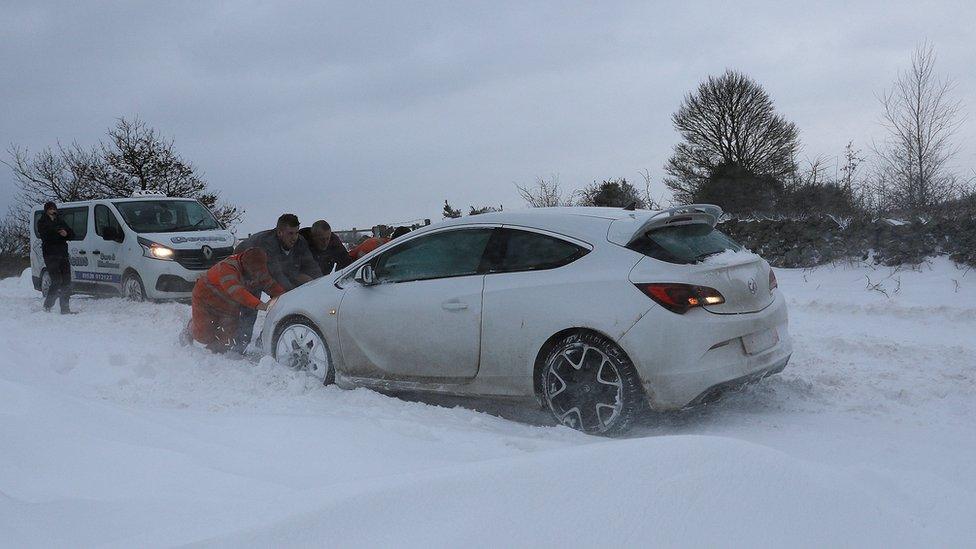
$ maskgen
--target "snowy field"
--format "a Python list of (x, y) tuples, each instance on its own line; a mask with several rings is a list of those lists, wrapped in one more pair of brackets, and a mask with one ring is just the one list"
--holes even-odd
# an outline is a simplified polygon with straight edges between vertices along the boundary
[(182, 304), (130, 304), (117, 299), (75, 299), (80, 316), (45, 315), (28, 278), (0, 280), (0, 544), (7, 546), (274, 546), (630, 546), (973, 547), (976, 541), (976, 274), (936, 259), (917, 271), (842, 265), (814, 270), (777, 270), (781, 289), (788, 297), (796, 352), (786, 371), (707, 407), (644, 420), (629, 439), (606, 440), (548, 424), (516, 422), (475, 411), (400, 400), (366, 391), (322, 387), (265, 359), (258, 365), (228, 360), (175, 342), (190, 309)]

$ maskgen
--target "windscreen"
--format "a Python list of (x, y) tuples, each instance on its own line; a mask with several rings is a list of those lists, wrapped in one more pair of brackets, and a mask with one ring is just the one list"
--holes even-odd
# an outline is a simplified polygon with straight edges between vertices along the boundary
[(684, 264), (695, 263), (711, 255), (728, 250), (741, 250), (742, 246), (720, 231), (705, 223), (695, 223), (693, 224), (667, 226), (653, 229), (631, 243), (628, 248), (653, 258), (670, 263)]
[(183, 200), (147, 200), (140, 201), (114, 202), (115, 206), (121, 214), (125, 222), (134, 232), (141, 233), (172, 232), (212, 230), (221, 227), (209, 210), (197, 201)]

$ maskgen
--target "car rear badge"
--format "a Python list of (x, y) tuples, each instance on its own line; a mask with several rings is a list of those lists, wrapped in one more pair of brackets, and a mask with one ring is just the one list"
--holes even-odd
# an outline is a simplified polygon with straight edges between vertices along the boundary
[(755, 279), (750, 278), (747, 284), (749, 290), (751, 294), (755, 295), (757, 292), (758, 287), (756, 282)]

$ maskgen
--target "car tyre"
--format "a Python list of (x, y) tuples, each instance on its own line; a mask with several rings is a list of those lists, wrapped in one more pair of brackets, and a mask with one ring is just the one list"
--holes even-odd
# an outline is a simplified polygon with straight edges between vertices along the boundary
[(539, 372), (539, 385), (543, 402), (558, 422), (589, 434), (611, 436), (626, 432), (647, 406), (646, 395), (632, 362), (616, 344), (604, 336), (590, 332), (577, 332), (557, 342), (548, 353)]
[(146, 295), (144, 285), (139, 274), (132, 272), (124, 274), (122, 281), (122, 297), (128, 300), (133, 301), (141, 302), (146, 300)]
[(275, 360), (280, 364), (297, 371), (306, 371), (311, 375), (321, 380), (324, 386), (335, 383), (335, 372), (332, 363), (330, 351), (320, 330), (309, 320), (303, 317), (291, 317), (279, 322), (274, 333), (272, 352)]

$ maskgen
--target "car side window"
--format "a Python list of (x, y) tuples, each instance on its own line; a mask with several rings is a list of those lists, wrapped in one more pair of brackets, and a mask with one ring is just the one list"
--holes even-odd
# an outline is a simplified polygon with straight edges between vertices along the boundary
[(572, 262), (589, 252), (586, 248), (559, 238), (535, 232), (505, 228), (503, 237), (499, 242), (501, 249), (496, 253), (491, 272), (512, 272), (550, 269), (562, 266)]
[(400, 282), (478, 274), (484, 252), (492, 233), (491, 228), (473, 228), (449, 230), (412, 239), (378, 256), (373, 263), (377, 282)]
[(95, 230), (97, 235), (104, 236), (106, 228), (112, 228), (114, 233), (120, 241), (124, 238), (124, 234), (116, 217), (107, 206), (100, 204), (95, 206), (94, 214), (95, 218)]

